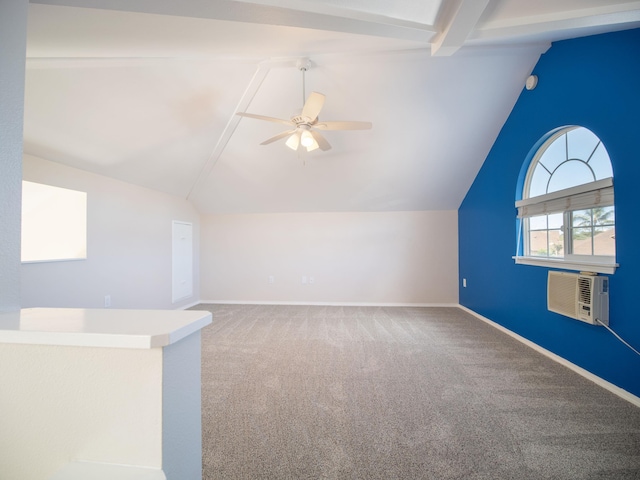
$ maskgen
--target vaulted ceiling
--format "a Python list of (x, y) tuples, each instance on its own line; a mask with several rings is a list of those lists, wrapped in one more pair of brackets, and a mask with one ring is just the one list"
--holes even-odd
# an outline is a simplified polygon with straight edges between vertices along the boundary
[[(24, 153), (190, 199), (202, 213), (239, 213), (333, 211), (446, 210), (458, 208), (540, 55), (548, 49), (551, 41), (640, 26), (640, 1), (604, 0), (239, 0), (32, 0), (29, 11), (24, 136)], [(326, 151), (297, 152), (285, 147), (285, 139), (266, 145), (259, 144), (288, 127), (235, 115), (239, 111), (287, 119), (300, 111), (303, 103), (303, 75), (295, 65), (300, 58), (310, 58), (312, 67), (304, 74), (306, 95), (315, 90), (327, 96), (320, 119), (372, 121), (372, 130), (324, 132), (332, 148)]]

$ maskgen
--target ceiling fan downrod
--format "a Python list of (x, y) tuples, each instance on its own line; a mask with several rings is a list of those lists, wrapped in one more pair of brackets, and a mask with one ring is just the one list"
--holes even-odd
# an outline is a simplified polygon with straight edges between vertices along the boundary
[(305, 78), (305, 74), (307, 70), (311, 67), (311, 62), (308, 58), (304, 58), (298, 60), (296, 64), (297, 68), (302, 72), (302, 95), (303, 93), (302, 102), (303, 107), (306, 100)]

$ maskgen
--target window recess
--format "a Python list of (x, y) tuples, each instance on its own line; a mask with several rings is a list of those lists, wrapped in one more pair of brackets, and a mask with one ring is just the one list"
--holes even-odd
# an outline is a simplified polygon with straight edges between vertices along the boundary
[(538, 150), (531, 155), (533, 159), (528, 167), (521, 197), (515, 204), (517, 211), (517, 249), (514, 258), (516, 263), (613, 274), (617, 266), (615, 248), (615, 216), (613, 174), (609, 157), (604, 146), (597, 136), (583, 127), (571, 126), (558, 129), (547, 135), (547, 139)]

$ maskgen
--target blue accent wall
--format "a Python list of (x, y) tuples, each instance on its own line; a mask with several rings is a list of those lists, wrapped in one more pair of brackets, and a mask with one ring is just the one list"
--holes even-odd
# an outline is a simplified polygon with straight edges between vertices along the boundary
[[(581, 125), (593, 131), (605, 144), (613, 164), (616, 217), (616, 242), (618, 269), (610, 277), (610, 327), (640, 351), (640, 28), (554, 43), (540, 59), (533, 72), (539, 77), (538, 87), (531, 91), (523, 90), (459, 210), (459, 252), (460, 304), (494, 321), (604, 379), (640, 397), (640, 357), (625, 346), (603, 327), (591, 325), (550, 312), (546, 308), (547, 267), (515, 265), (513, 258), (517, 247), (515, 200), (522, 167), (532, 147), (549, 131), (565, 125)], [(462, 287), (462, 278), (467, 279), (467, 288)]]

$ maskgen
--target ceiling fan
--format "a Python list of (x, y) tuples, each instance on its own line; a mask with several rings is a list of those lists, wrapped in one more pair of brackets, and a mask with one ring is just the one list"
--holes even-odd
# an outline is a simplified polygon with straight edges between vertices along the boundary
[(331, 145), (318, 130), (364, 130), (372, 128), (372, 122), (350, 121), (320, 121), (318, 117), (326, 98), (322, 93), (312, 92), (305, 102), (305, 72), (310, 68), (311, 62), (307, 59), (297, 61), (297, 68), (302, 72), (303, 80), (303, 107), (300, 114), (292, 116), (290, 120), (287, 120), (244, 112), (236, 112), (239, 116), (279, 123), (293, 127), (264, 141), (260, 145), (266, 145), (287, 137), (286, 145), (296, 151), (301, 145), (309, 152), (319, 148), (324, 151), (331, 149)]

